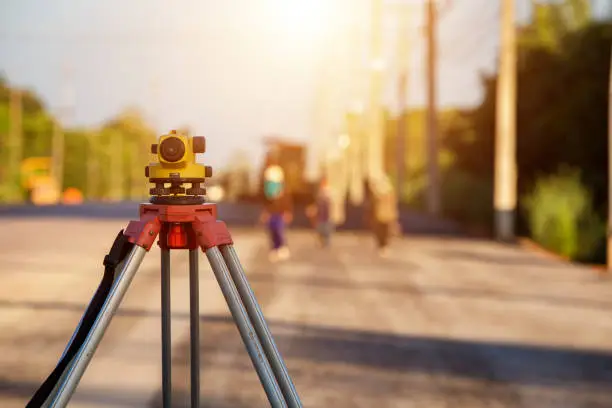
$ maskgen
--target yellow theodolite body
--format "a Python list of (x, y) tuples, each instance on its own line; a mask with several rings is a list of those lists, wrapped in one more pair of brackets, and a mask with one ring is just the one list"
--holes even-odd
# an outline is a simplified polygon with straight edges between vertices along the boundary
[(167, 179), (168, 181), (176, 179), (204, 179), (209, 176), (210, 170), (205, 166), (196, 162), (196, 153), (205, 153), (205, 139), (202, 137), (189, 137), (178, 133), (174, 130), (167, 134), (160, 137), (157, 144), (152, 145), (151, 152), (157, 156), (157, 162), (150, 163), (146, 171), (146, 175), (153, 182), (154, 179)]
[[(145, 176), (156, 186), (150, 190), (150, 194), (156, 197), (156, 201), (173, 199), (202, 196), (205, 194), (205, 189), (199, 185), (205, 182), (206, 177), (212, 177), (212, 168), (196, 162), (196, 154), (206, 152), (205, 138), (200, 136), (190, 137), (173, 130), (168, 134), (160, 136), (157, 143), (151, 145), (151, 153), (156, 155), (157, 161), (151, 162), (145, 169)], [(189, 188), (184, 185), (186, 183), (192, 184)]]

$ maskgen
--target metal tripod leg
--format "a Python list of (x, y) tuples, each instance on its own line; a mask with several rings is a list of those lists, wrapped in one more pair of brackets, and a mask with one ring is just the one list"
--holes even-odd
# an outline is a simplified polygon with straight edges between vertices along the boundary
[[(76, 358), (72, 358), (55, 386), (47, 399), (41, 408), (48, 408), (52, 402), (52, 398), (57, 392), (58, 387), (64, 382), (67, 375), (70, 370), (74, 364)], [(62, 354), (60, 360), (64, 358), (75, 338), (77, 333), (82, 325), (85, 314), (83, 314), (80, 320)], [(88, 303), (88, 307), (90, 306), (93, 299)]]
[(74, 362), (70, 368), (63, 383), (60, 386), (56, 396), (51, 404), (53, 408), (65, 407), (68, 403), (105, 333), (124, 296), (128, 289), (130, 284), (147, 252), (145, 249), (139, 246), (134, 247), (124, 261), (121, 269), (111, 288), (110, 292), (95, 321), (84, 343), (75, 357)]
[[(191, 407), (200, 407), (200, 348), (199, 325), (199, 285), (198, 250), (189, 250), (189, 257), (190, 312), (190, 357), (191, 379), (190, 383), (191, 389)], [(166, 249), (161, 249), (162, 295), (162, 393), (163, 407), (168, 408), (172, 407), (171, 354), (171, 317), (170, 284), (170, 251)]]
[(55, 386), (49, 395), (49, 396), (45, 402), (41, 407), (42, 408), (48, 408), (50, 407), (54, 397), (57, 393), (57, 391), (60, 386), (65, 380), (69, 372), (72, 368), (74, 366), (75, 360), (76, 355), (70, 362), (63, 373)]
[(245, 308), (241, 300), (240, 295), (233, 282), (230, 273), (223, 257), (218, 247), (213, 247), (206, 250), (206, 254), (222, 292), (224, 296), (253, 364), (272, 407), (287, 407), (287, 404), (262, 347)]
[(199, 274), (198, 261), (199, 253), (198, 249), (189, 250), (189, 268), (190, 302), (190, 332), (191, 380), (190, 384), (191, 388), (191, 407), (196, 408), (200, 408), (200, 360), (199, 313)]
[(170, 251), (161, 247), (161, 331), (162, 353), (162, 403), (164, 408), (169, 408), (172, 404), (172, 392), (171, 369), (172, 360), (171, 355), (171, 313), (170, 260)]
[(224, 245), (219, 248), (225, 260), (232, 278), (243, 302), (268, 359), (275, 376), (282, 390), (289, 407), (294, 408), (302, 407), (300, 400), (294, 385), (289, 375), (285, 364), (276, 346), (274, 341), (255, 296), (249, 284), (235, 249), (232, 245)]

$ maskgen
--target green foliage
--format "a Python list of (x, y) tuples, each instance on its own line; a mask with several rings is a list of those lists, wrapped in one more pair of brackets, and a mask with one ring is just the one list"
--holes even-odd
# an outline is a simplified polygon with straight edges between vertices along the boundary
[(24, 137), (23, 144), (23, 151), (24, 157), (34, 157), (47, 156), (51, 150), (51, 144), (53, 128), (53, 122), (54, 118), (50, 116), (47, 112), (42, 111), (38, 111), (30, 114), (24, 114), (23, 125), (23, 133)]
[[(427, 163), (427, 126), (427, 112), (423, 109), (414, 109), (403, 113), (406, 127), (404, 136), (405, 144), (402, 154), (405, 168), (404, 179), (400, 201), (410, 205), (416, 209), (424, 209), (427, 184), (427, 173), (426, 169)], [(398, 144), (398, 119), (388, 117), (386, 123), (386, 140), (384, 156), (385, 164), (385, 169), (391, 176), (393, 180), (397, 180)], [(452, 109), (439, 111), (439, 126), (441, 131), (442, 143), (438, 161), (443, 171), (452, 167), (455, 160), (455, 155), (453, 151), (445, 147), (444, 142), (449, 133), (444, 130), (455, 123), (456, 118), (461, 114), (457, 111)]]
[[(572, 31), (562, 37), (559, 52), (554, 52), (542, 47), (520, 46), (521, 63), (518, 68), (517, 121), (517, 153), (519, 197), (523, 197), (532, 187), (538, 177), (555, 174), (562, 163), (580, 169), (585, 187), (591, 192), (595, 209), (602, 218), (607, 207), (607, 109), (608, 87), (612, 33), (612, 24), (592, 23), (578, 30)], [(485, 98), (477, 108), (463, 112), (448, 129), (444, 141), (445, 147), (454, 152), (456, 159), (454, 168), (468, 173), (476, 177), (486, 178), (493, 174), (497, 75), (482, 77)], [(527, 222), (521, 215), (518, 226), (520, 234), (529, 233)]]
[(66, 153), (64, 163), (64, 189), (72, 187), (76, 188), (83, 192), (87, 193), (87, 160), (90, 159), (88, 152), (88, 146), (87, 133), (82, 131), (74, 130), (65, 132), (65, 147)]
[(449, 169), (444, 175), (442, 183), (442, 202), (444, 214), (466, 224), (490, 229), (493, 216), (493, 180), (489, 178), (478, 177), (467, 172), (455, 169)]
[(537, 3), (533, 5), (533, 19), (532, 23), (520, 28), (518, 40), (519, 44), (524, 48), (539, 48), (544, 49), (550, 52), (556, 52), (561, 51), (561, 43), (564, 37), (573, 31), (581, 29), (585, 27), (590, 23), (592, 14), (591, 5), (589, 0), (564, 0), (556, 2)]
[[(144, 176), (144, 168), (149, 162), (149, 146), (156, 141), (156, 135), (144, 120), (142, 114), (136, 109), (130, 108), (104, 126), (101, 135), (106, 144), (108, 152), (113, 151), (119, 148), (123, 151), (120, 168), (111, 171), (120, 171), (122, 175), (119, 184), (117, 194), (124, 198), (141, 199), (147, 195), (148, 183)], [(112, 190), (115, 183), (110, 178), (105, 180)], [(190, 131), (185, 126), (185, 130)]]
[(589, 261), (593, 259), (597, 251), (599, 243), (605, 239), (605, 225), (593, 209), (591, 195), (587, 188), (582, 184), (579, 171), (566, 168), (562, 168), (559, 173), (538, 179), (532, 192), (525, 197), (523, 205), (528, 215), (529, 225), (533, 238), (543, 246), (573, 260)]
[[(601, 220), (606, 218), (608, 195), (608, 134), (608, 94), (612, 24), (589, 22), (590, 10), (583, 0), (567, 0), (554, 10), (536, 9), (534, 23), (520, 29), (517, 103), (517, 153), (519, 206), (530, 210), (519, 213), (518, 234), (531, 234), (545, 245), (577, 260), (605, 262), (605, 233)], [(481, 180), (477, 184), (488, 185), (494, 172), (495, 125), (497, 74), (482, 77), (484, 96), (480, 106), (462, 112), (452, 120), (442, 141), (444, 148), (454, 153), (453, 173), (446, 173), (444, 190), (446, 211), (456, 218), (479, 213), (475, 208), (487, 208), (491, 201), (489, 194), (465, 193), (470, 202), (460, 198), (463, 187), (456, 187), (473, 180)], [(567, 170), (557, 173), (561, 165), (580, 170), (580, 185), (577, 175)], [(547, 43), (547, 37), (555, 40)]]
[[(127, 198), (138, 199), (145, 197), (148, 189), (147, 181), (144, 176), (144, 169), (149, 159), (149, 145), (154, 142), (156, 136), (138, 111), (133, 109), (127, 109), (98, 129), (59, 129), (64, 135), (64, 182), (62, 188), (75, 187), (82, 191), (87, 199)], [(49, 157), (52, 152), (52, 144), (55, 118), (47, 111), (37, 95), (27, 90), (22, 93), (23, 158), (34, 157)], [(10, 173), (5, 167), (6, 144), (10, 122), (9, 102), (11, 90), (6, 80), (0, 77), (0, 163), (0, 202), (18, 202), (23, 200), (26, 195), (17, 179), (11, 180), (7, 179)]]

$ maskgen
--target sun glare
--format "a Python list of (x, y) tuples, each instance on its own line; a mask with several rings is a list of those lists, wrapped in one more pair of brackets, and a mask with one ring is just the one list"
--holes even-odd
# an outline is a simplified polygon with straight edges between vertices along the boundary
[(326, 27), (329, 9), (326, 5), (330, 3), (323, 0), (308, 0), (310, 1), (296, 2), (286, 1), (282, 3), (281, 9), (279, 10), (285, 24), (287, 24), (295, 30), (299, 32), (310, 33), (317, 32)]
[(332, 20), (334, 5), (334, 0), (317, 0), (299, 1), (275, 0), (270, 2), (272, 24), (276, 25), (281, 29), (283, 33), (299, 41), (314, 39), (328, 33), (332, 25)]

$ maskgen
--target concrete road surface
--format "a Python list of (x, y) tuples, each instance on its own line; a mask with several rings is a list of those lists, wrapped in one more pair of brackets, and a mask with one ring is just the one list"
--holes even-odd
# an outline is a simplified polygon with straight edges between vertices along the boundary
[[(345, 233), (335, 237), (332, 251), (318, 251), (309, 232), (291, 233), (292, 260), (274, 265), (267, 262), (264, 237), (260, 231), (233, 229), (237, 249), (305, 407), (427, 407), (612, 407), (612, 284), (588, 269), (565, 265), (517, 249), (479, 241), (409, 237), (396, 242), (389, 259), (380, 259), (373, 253), (370, 236)], [(3, 218), (0, 254), (0, 407), (22, 407), (55, 365), (101, 278), (103, 258), (118, 231), (125, 226), (125, 219), (30, 218)], [(146, 258), (69, 406), (75, 407), (160, 407), (159, 251), (155, 248)], [(204, 256), (201, 257), (202, 407), (267, 407), (267, 401)], [(174, 400), (177, 407), (189, 407), (188, 279), (186, 253), (173, 254), (173, 352)]]

